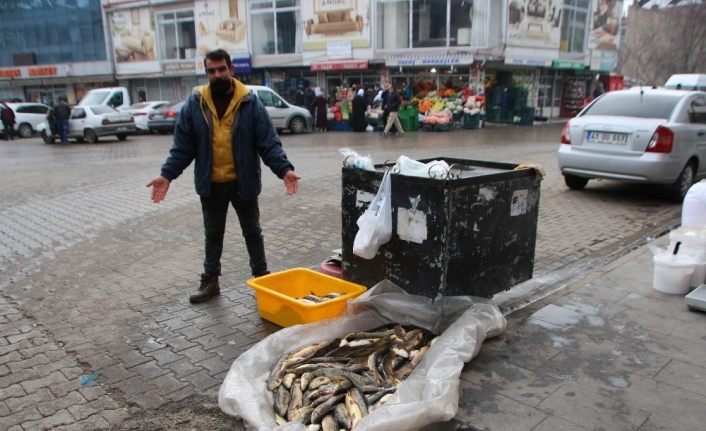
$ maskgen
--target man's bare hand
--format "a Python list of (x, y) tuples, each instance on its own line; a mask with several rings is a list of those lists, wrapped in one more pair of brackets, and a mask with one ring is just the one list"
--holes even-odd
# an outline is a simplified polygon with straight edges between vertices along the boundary
[(165, 199), (170, 183), (167, 179), (161, 176), (158, 176), (151, 180), (147, 185), (147, 187), (152, 187), (151, 200), (155, 203), (159, 203)]
[(293, 171), (288, 171), (283, 178), (283, 181), (285, 185), (287, 195), (292, 195), (298, 192), (298, 182), (301, 177)]

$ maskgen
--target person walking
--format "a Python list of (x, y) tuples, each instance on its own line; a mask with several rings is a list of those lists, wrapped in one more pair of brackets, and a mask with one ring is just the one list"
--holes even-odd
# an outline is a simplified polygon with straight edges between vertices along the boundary
[(14, 111), (10, 108), (7, 102), (2, 102), (2, 106), (1, 121), (3, 125), (4, 133), (4, 138), (6, 141), (14, 139), (15, 130), (14, 129), (16, 120)]
[(393, 124), (397, 128), (396, 136), (404, 136), (404, 131), (398, 117), (398, 113), (401, 103), (399, 94), (395, 89), (394, 90), (389, 82), (386, 86), (388, 91), (385, 102), (385, 109), (389, 112), (386, 125), (382, 134), (385, 137), (389, 136), (389, 132)]
[(151, 199), (155, 204), (163, 201), (172, 181), (178, 177), (191, 162), (195, 160), (194, 180), (196, 192), (200, 196), (205, 232), (205, 251), (204, 270), (197, 292), (189, 297), (190, 303), (200, 303), (220, 294), (221, 259), (228, 207), (232, 204), (237, 214), (248, 254), (252, 275), (256, 277), (268, 274), (263, 238), (259, 218), (258, 196), (262, 190), (260, 160), (278, 177), (283, 180), (287, 196), (297, 193), (300, 178), (289, 161), (267, 112), (257, 97), (244, 85), (233, 77), (234, 69), (228, 52), (220, 49), (208, 53), (203, 61), (209, 83), (190, 95), (180, 113), (175, 127), (173, 144), (159, 174), (146, 185), (151, 188)]
[(69, 125), (69, 121), (71, 110), (66, 102), (66, 101), (63, 97), (58, 100), (57, 104), (53, 107), (53, 113), (55, 124), (60, 136), (61, 143), (65, 144), (68, 143)]

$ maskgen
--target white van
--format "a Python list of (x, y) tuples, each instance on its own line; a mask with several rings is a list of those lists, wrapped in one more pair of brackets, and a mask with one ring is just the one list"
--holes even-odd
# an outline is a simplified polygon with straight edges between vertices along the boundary
[[(314, 120), (309, 110), (289, 103), (276, 92), (269, 87), (256, 85), (246, 85), (262, 102), (271, 118), (273, 124), (278, 131), (287, 130), (295, 134), (302, 133), (313, 130), (313, 126)], [(192, 92), (198, 92), (201, 85), (192, 88)]]
[(665, 88), (672, 89), (695, 90), (706, 91), (706, 74), (674, 74), (669, 78), (665, 84)]
[(90, 106), (99, 105), (110, 106), (118, 110), (125, 109), (131, 105), (130, 96), (126, 87), (107, 87), (105, 88), (99, 88), (88, 91), (78, 104), (78, 106)]

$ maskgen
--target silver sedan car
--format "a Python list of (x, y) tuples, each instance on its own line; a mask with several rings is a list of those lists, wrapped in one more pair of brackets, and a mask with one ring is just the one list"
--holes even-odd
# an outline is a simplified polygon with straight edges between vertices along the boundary
[(650, 183), (666, 186), (672, 199), (680, 202), (695, 179), (706, 175), (706, 92), (644, 88), (608, 92), (596, 99), (565, 125), (558, 154), (558, 164), (568, 187), (579, 190), (585, 188), (590, 178), (607, 179), (635, 183)]

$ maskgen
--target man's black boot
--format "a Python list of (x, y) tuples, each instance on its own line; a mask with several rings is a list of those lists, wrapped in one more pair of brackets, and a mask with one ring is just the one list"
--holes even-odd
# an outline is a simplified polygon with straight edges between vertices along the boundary
[(201, 282), (197, 292), (189, 297), (189, 301), (193, 304), (204, 302), (211, 298), (220, 294), (220, 290), (218, 278), (218, 275), (201, 274)]

